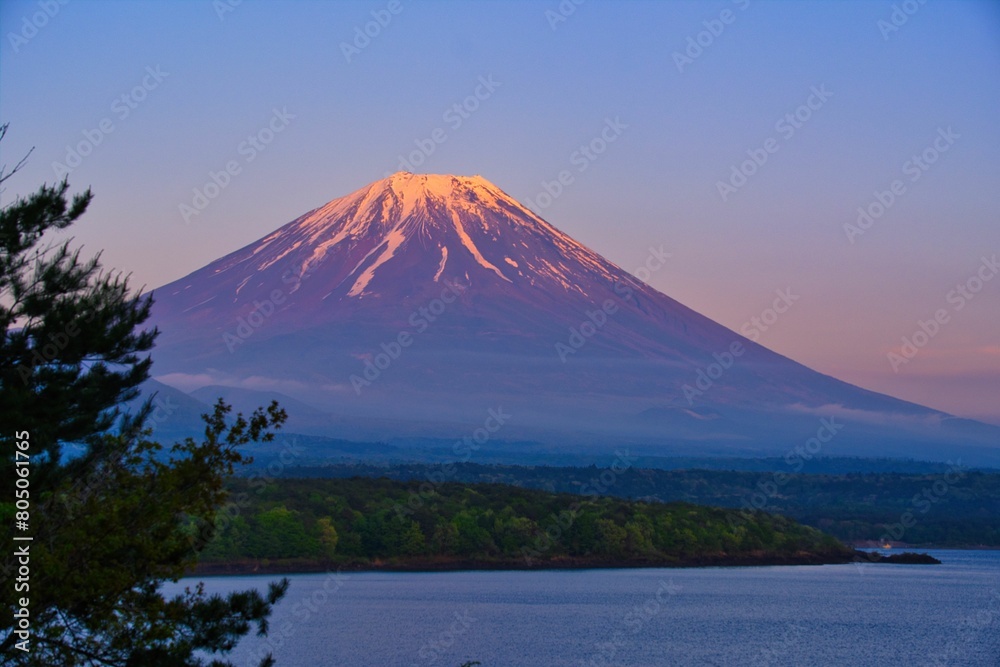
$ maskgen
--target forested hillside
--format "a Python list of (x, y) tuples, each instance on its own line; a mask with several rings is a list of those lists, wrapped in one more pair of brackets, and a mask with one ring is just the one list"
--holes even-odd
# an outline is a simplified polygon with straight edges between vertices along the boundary
[(232, 483), (230, 501), (219, 515), (217, 533), (203, 554), (202, 563), (250, 563), (267, 566), (276, 561), (318, 565), (425, 567), (497, 567), (732, 564), (747, 563), (846, 562), (855, 554), (833, 538), (783, 517), (676, 503), (630, 501), (608, 497), (581, 497), (493, 484), (437, 484), (356, 478), (326, 479), (237, 480)]
[[(284, 474), (301, 477), (383, 476), (403, 480), (445, 479), (464, 483), (501, 483), (548, 491), (579, 494), (596, 493), (617, 497), (665, 502), (681, 501), (719, 507), (762, 509), (787, 516), (846, 541), (889, 541), (919, 546), (1000, 546), (1000, 474), (959, 468), (939, 473), (893, 473), (797, 474), (787, 471), (658, 470), (635, 467), (615, 473), (611, 484), (601, 481), (603, 469), (592, 467), (503, 466), (460, 463), (440, 465), (411, 464), (407, 465), (334, 465), (286, 468)], [(266, 474), (260, 468), (251, 475)]]

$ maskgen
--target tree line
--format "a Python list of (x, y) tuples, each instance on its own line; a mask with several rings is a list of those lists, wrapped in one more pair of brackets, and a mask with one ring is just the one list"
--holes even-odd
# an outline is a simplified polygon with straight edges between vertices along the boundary
[(570, 494), (556, 494), (499, 484), (442, 483), (430, 489), (420, 482), (358, 477), (349, 479), (277, 479), (265, 484), (238, 478), (230, 482), (231, 509), (223, 507), (215, 523), (219, 529), (202, 554), (202, 562), (257, 560), (308, 559), (335, 564), (392, 562), (473, 562), (520, 566), (549, 564), (563, 559), (582, 559), (605, 564), (636, 562), (681, 563), (709, 559), (722, 561), (744, 557), (793, 557), (796, 553), (842, 557), (850, 552), (834, 538), (784, 517), (682, 503), (647, 502), (609, 497), (586, 498)]

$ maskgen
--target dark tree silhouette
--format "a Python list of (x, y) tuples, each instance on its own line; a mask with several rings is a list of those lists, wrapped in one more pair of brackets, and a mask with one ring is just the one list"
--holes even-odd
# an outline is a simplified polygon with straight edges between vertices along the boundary
[[(139, 385), (148, 378), (157, 330), (141, 328), (150, 314), (151, 298), (130, 290), (127, 276), (103, 270), (98, 257), (85, 260), (66, 243), (42, 243), (48, 233), (67, 228), (84, 214), (92, 198), (90, 190), (69, 199), (66, 180), (14, 201), (0, 211), (0, 487), (0, 530), (6, 537), (0, 560), (0, 653), (10, 665), (222, 666), (230, 663), (203, 656), (224, 655), (254, 627), (264, 635), (272, 606), (284, 595), (288, 580), (270, 584), (268, 592), (248, 591), (208, 597), (200, 586), (168, 599), (161, 592), (162, 583), (181, 578), (213, 535), (216, 512), (226, 498), (225, 482), (236, 466), (249, 461), (238, 451), (246, 442), (271, 440), (287, 416), (276, 404), (234, 418), (221, 399), (206, 420), (203, 440), (188, 439), (168, 447), (148, 439), (151, 433), (144, 425), (152, 409), (148, 400), (132, 414), (121, 407), (139, 395)], [(0, 169), (0, 184), (9, 179), (23, 163), (7, 173)], [(269, 655), (260, 664), (273, 664)]]

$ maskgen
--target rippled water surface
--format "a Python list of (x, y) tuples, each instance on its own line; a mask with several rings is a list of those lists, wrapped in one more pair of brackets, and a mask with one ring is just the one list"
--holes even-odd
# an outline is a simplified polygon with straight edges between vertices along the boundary
[[(366, 573), (291, 576), (291, 589), (273, 613), (271, 639), (247, 638), (231, 656), (237, 665), (251, 665), (261, 649), (272, 649), (280, 667), (458, 665), (468, 660), (480, 660), (484, 667), (618, 665), (933, 665), (1000, 666), (1000, 551), (935, 551), (943, 566), (865, 565), (683, 569), (644, 569), (518, 572)], [(205, 588), (211, 593), (265, 586), (273, 577), (208, 577)]]

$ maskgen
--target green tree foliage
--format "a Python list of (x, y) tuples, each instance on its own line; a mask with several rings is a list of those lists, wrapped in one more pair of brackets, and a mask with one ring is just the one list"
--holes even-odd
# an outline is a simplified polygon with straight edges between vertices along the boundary
[[(832, 474), (791, 474), (783, 460), (773, 460), (774, 471), (628, 469), (618, 474), (615, 484), (605, 490), (606, 495), (671, 502), (681, 500), (709, 506), (739, 508), (756, 507), (791, 518), (849, 542), (880, 540), (885, 535), (914, 546), (1000, 546), (1000, 476), (997, 472), (960, 468), (946, 472), (851, 472)], [(463, 463), (455, 464), (453, 481), (465, 483), (496, 483), (574, 493), (584, 484), (594, 487), (601, 470), (597, 468), (489, 465)], [(285, 469), (285, 475), (297, 477), (385, 476), (399, 480), (425, 479), (437, 469), (424, 464), (373, 465), (341, 464)], [(835, 470), (848, 462), (858, 467), (864, 460), (831, 459), (824, 465)], [(935, 468), (935, 463), (897, 462), (900, 467)], [(888, 465), (884, 460), (872, 460), (872, 468)]]
[[(330, 517), (322, 517), (317, 521), (318, 535), (321, 555), (326, 558), (331, 558), (335, 555), (339, 537)], [(420, 545), (422, 548), (422, 540)]]
[[(85, 261), (67, 243), (42, 245), (45, 234), (66, 228), (83, 215), (91, 199), (89, 191), (68, 200), (66, 181), (15, 201), (0, 212), (0, 424), (0, 476), (8, 496), (0, 499), (0, 517), (6, 545), (13, 545), (15, 439), (30, 442), (30, 528), (19, 536), (30, 535), (30, 586), (16, 592), (11, 580), (24, 563), (9, 547), (0, 556), (0, 654), (9, 665), (220, 666), (230, 664), (202, 656), (229, 652), (253, 627), (265, 634), (271, 607), (283, 596), (288, 581), (272, 584), (266, 594), (251, 591), (208, 597), (200, 587), (168, 598), (161, 591), (162, 583), (185, 575), (212, 536), (216, 511), (227, 495), (225, 480), (246, 460), (238, 449), (249, 441), (268, 440), (286, 418), (276, 403), (247, 417), (234, 416), (221, 400), (206, 419), (203, 441), (189, 439), (166, 448), (151, 440), (143, 422), (151, 410), (148, 402), (135, 414), (123, 414), (118, 407), (138, 395), (138, 386), (148, 375), (156, 329), (141, 329), (152, 301), (131, 291), (125, 276), (103, 271), (97, 258)], [(29, 652), (21, 650), (12, 615), (26, 605), (30, 614)]]
[[(337, 479), (284, 479), (265, 486), (237, 477), (229, 482), (233, 495), (244, 499), (240, 521), (228, 521), (202, 555), (202, 563), (234, 563), (248, 560), (289, 561), (328, 564), (332, 556), (322, 540), (332, 529), (339, 538), (332, 563), (342, 565), (472, 562), (523, 567), (527, 555), (532, 565), (572, 558), (606, 564), (621, 563), (749, 562), (755, 558), (815, 555), (824, 558), (849, 558), (853, 553), (831, 537), (786, 518), (758, 512), (751, 513), (679, 503), (640, 502), (607, 497), (589, 498), (490, 484), (443, 484), (424, 494), (416, 508), (410, 502), (422, 483), (365, 478)], [(266, 552), (250, 547), (275, 515), (283, 517), (281, 532), (300, 547), (274, 543)]]
[(300, 553), (317, 551), (320, 543), (319, 538), (310, 538), (293, 512), (282, 506), (278, 506), (261, 513), (252, 520), (246, 545), (248, 553), (255, 557), (280, 558), (294, 557)]

